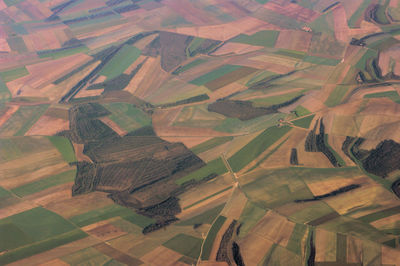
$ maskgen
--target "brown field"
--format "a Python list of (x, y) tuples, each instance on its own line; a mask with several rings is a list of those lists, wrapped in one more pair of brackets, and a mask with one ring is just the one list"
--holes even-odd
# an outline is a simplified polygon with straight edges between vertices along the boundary
[(108, 126), (118, 134), (118, 135), (123, 136), (127, 134), (128, 132), (123, 129), (117, 124), (108, 117), (101, 117), (100, 120), (105, 124)]
[(383, 228), (387, 225), (391, 226), (396, 225), (400, 218), (400, 214), (396, 214), (394, 215), (380, 219), (369, 224), (377, 228)]
[(392, 265), (399, 266), (400, 264), (399, 258), (400, 256), (400, 251), (386, 246), (384, 245), (382, 245), (382, 251), (381, 249), (382, 255), (382, 264), (387, 265)]
[(112, 258), (113, 258), (119, 262), (129, 265), (140, 265), (140, 261), (116, 249), (109, 245), (104, 243), (101, 243), (94, 246), (94, 248), (95, 248), (102, 253)]
[(249, 265), (258, 265), (269, 250), (273, 246), (274, 242), (253, 232), (248, 234), (245, 238), (239, 241), (240, 250), (244, 261)]
[(53, 174), (63, 169), (69, 168), (68, 164), (64, 161), (61, 155), (58, 150), (55, 148), (32, 154), (25, 155), (24, 160), (18, 159), (12, 160), (1, 164), (2, 172), (0, 172), (0, 185), (10, 188), (12, 188), (23, 184), (40, 178), (41, 176)]
[[(281, 5), (272, 1), (271, 1), (262, 6), (265, 8), (275, 12), (303, 22), (310, 22), (316, 19), (319, 15), (318, 13), (310, 9), (305, 8), (297, 4), (291, 3), (286, 3)], [(289, 1), (284, 1), (287, 2)]]
[(84, 144), (79, 144), (73, 143), (75, 154), (77, 161), (83, 161), (92, 162), (92, 161), (87, 155), (83, 154)]
[(225, 208), (223, 209), (221, 213), (223, 216), (231, 218), (238, 221), (247, 202), (247, 198), (246, 195), (239, 190), (235, 189), (232, 194), (231, 198), (230, 199), (226, 204)]
[(335, 35), (336, 39), (343, 42), (347, 42), (350, 38), (349, 32), (350, 30), (348, 26), (346, 15), (346, 11), (345, 11), (344, 7), (339, 4), (335, 7), (333, 11), (334, 23)]
[(39, 206), (34, 203), (29, 201), (25, 201), (16, 204), (10, 205), (6, 207), (1, 208), (0, 215), (0, 219), (2, 219), (28, 210)]
[(7, 83), (9, 89), (13, 96), (37, 96), (38, 91), (37, 90), (47, 85), (52, 81), (70, 71), (78, 65), (82, 64), (90, 60), (92, 58), (90, 56), (83, 54), (78, 54), (58, 59), (27, 66), (30, 75), (23, 77)]
[(118, 237), (127, 234), (127, 233), (123, 231), (119, 228), (111, 224), (103, 224), (105, 225), (100, 225), (96, 227), (89, 230), (85, 230), (87, 233), (103, 241), (107, 241)]
[(328, 262), (328, 261), (332, 262), (336, 261), (336, 233), (327, 231), (325, 230), (317, 229), (316, 232), (316, 238), (315, 242), (316, 252), (315, 261), (318, 262)]
[(0, 41), (0, 51), (5, 52), (10, 52), (11, 50), (11, 49), (8, 44), (7, 40), (3, 38), (1, 38)]
[(282, 30), (284, 31), (280, 31), (278, 38), (275, 45), (275, 48), (287, 49), (307, 52), (311, 42), (312, 36), (312, 34), (307, 32), (295, 30)]
[(308, 183), (307, 184), (308, 187), (313, 194), (315, 196), (322, 195), (338, 189), (342, 187), (347, 186), (353, 184), (363, 184), (367, 182), (368, 182), (368, 178), (364, 177), (360, 177), (358, 178), (350, 179), (342, 178), (338, 178), (325, 180), (316, 182)]
[(127, 90), (136, 96), (140, 98), (145, 98), (155, 93), (160, 86), (166, 81), (169, 76), (167, 72), (164, 71), (161, 67), (161, 58), (160, 56), (156, 58), (149, 58), (143, 66), (131, 81), (129, 85), (127, 86)]
[(19, 109), (19, 106), (17, 105), (9, 105), (7, 106), (7, 110), (0, 118), (0, 127)]
[(225, 41), (237, 35), (242, 33), (250, 35), (255, 32), (262, 30), (270, 30), (279, 29), (277, 26), (269, 24), (265, 22), (252, 17), (248, 17), (231, 22), (217, 25), (206, 26), (188, 27), (184, 27), (168, 30), (169, 31), (187, 35), (189, 35), (208, 39)]
[(181, 220), (191, 219), (189, 218), (191, 218), (198, 215), (198, 214), (206, 211), (220, 205), (225, 203), (228, 199), (230, 195), (229, 193), (222, 197), (214, 197), (208, 200), (207, 199), (207, 204), (200, 203), (188, 209), (183, 210), (182, 212), (175, 216)]
[(163, 137), (164, 140), (171, 142), (182, 142), (186, 147), (191, 148), (212, 138), (210, 137), (193, 137), (187, 136), (189, 137), (180, 136), (182, 137)]
[(179, 137), (183, 137), (182, 140), (184, 140), (184, 137), (206, 137), (227, 136), (232, 134), (221, 132), (216, 131), (210, 128), (196, 128), (176, 126), (171, 126), (170, 123), (175, 120), (177, 115), (179, 114), (179, 110), (176, 108), (172, 109), (158, 109), (154, 112), (153, 117), (153, 125), (154, 129), (158, 136), (162, 138), (167, 137), (175, 137), (178, 141)]
[(293, 231), (295, 224), (291, 222), (284, 217), (272, 211), (268, 211), (266, 214), (257, 224), (252, 230), (251, 232), (260, 236), (271, 240), (275, 243), (280, 245), (284, 247), (287, 245)]
[(362, 254), (362, 240), (359, 239), (354, 237), (348, 236), (347, 237), (347, 262), (350, 263), (359, 263), (361, 262)]
[[(395, 195), (388, 191), (378, 184), (368, 183), (363, 183), (361, 188), (355, 189), (342, 194), (340, 197), (331, 197), (324, 200), (330, 207), (340, 214), (344, 214), (349, 212), (352, 210), (363, 207), (372, 206), (377, 204), (389, 206), (393, 205), (393, 202), (397, 202), (396, 201)], [(353, 201), (356, 197), (357, 201)], [(356, 215), (360, 215), (358, 212)], [(373, 195), (373, 197), (370, 196)]]
[[(232, 177), (228, 174), (223, 176), (225, 177), (221, 178), (213, 182), (206, 183), (194, 188), (183, 194), (179, 196), (181, 206), (184, 208), (193, 204), (226, 188), (230, 186), (232, 182)], [(232, 193), (232, 189), (227, 190), (212, 197), (190, 208), (196, 208), (200, 207), (207, 202), (210, 202), (214, 200), (214, 198), (219, 198), (224, 197)]]
[(223, 98), (237, 92), (242, 91), (247, 89), (248, 88), (244, 85), (237, 82), (233, 82), (221, 88), (219, 88), (219, 89), (208, 94), (208, 95), (210, 98), (210, 102), (216, 101), (218, 99)]
[(31, 19), (29, 16), (17, 7), (15, 6), (11, 6), (3, 10), (3, 12), (7, 15), (11, 17), (15, 22), (20, 23), (18, 22), (30, 21)]
[(95, 209), (104, 207), (108, 205), (113, 204), (113, 201), (107, 197), (106, 193), (100, 192), (92, 192), (87, 194), (71, 197), (67, 199), (56, 202), (51, 202), (44, 207), (63, 216), (67, 218), (87, 212)]
[[(100, 89), (90, 90), (82, 89), (73, 97), (76, 98), (81, 98), (85, 97), (98, 96), (102, 94), (104, 90), (105, 89)], [(101, 81), (96, 80), (96, 83), (100, 83)]]
[(223, 55), (240, 54), (244, 54), (262, 49), (265, 47), (259, 46), (255, 46), (246, 44), (229, 42), (225, 44), (212, 53), (212, 55), (220, 56)]
[(50, 116), (44, 115), (27, 131), (26, 136), (39, 135), (54, 135), (59, 132), (64, 130), (68, 130), (69, 128), (69, 122), (70, 121), (59, 118), (52, 117)]
[[(55, 49), (62, 48), (55, 30), (51, 30), (37, 31), (37, 32), (27, 35), (23, 36), (24, 41), (29, 51), (37, 51), (51, 49)], [(60, 32), (65, 34), (63, 30), (60, 30)], [(65, 36), (63, 39), (67, 39)]]
[(71, 197), (71, 188), (73, 184), (72, 182), (68, 183), (67, 183), (49, 188), (39, 192), (29, 195), (23, 198), (27, 201), (31, 201), (39, 205), (43, 206), (53, 202), (63, 200)]
[(390, 55), (389, 52), (385, 51), (384, 51), (379, 54), (379, 62), (378, 64), (381, 70), (383, 76), (387, 75), (389, 72)]
[(214, 17), (213, 17), (208, 14), (203, 10), (198, 8), (188, 0), (167, 0), (162, 3), (174, 11), (182, 16), (188, 21), (196, 25), (219, 24), (220, 22), (219, 20)]
[(39, 264), (39, 266), (69, 266), (69, 264), (65, 262), (60, 259), (56, 259), (43, 263)]
[(182, 256), (181, 254), (177, 252), (167, 248), (163, 246), (159, 246), (152, 251), (148, 253), (139, 259), (148, 265), (157, 266), (161, 266), (176, 265), (176, 263)]

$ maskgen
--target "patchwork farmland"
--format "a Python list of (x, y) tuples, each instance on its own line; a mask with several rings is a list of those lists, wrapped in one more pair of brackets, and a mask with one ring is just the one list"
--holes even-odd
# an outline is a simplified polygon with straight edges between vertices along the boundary
[(56, 0), (0, 0), (0, 265), (341, 265), (400, 265), (400, 78), (400, 2), (396, 0), (250, 0), (246, 1), (214, 0)]

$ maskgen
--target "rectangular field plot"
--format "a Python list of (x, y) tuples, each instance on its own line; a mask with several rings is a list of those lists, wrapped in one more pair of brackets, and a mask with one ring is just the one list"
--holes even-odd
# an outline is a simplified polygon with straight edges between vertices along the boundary
[(202, 240), (198, 238), (189, 235), (183, 234), (179, 234), (174, 237), (163, 244), (163, 246), (164, 246), (181, 254), (194, 259), (197, 259), (200, 253), (201, 243), (202, 245)]
[(140, 56), (141, 52), (138, 48), (128, 45), (124, 45), (114, 56), (102, 69), (99, 73), (101, 75), (107, 76), (108, 79), (112, 79), (123, 73), (136, 59)]
[(97, 209), (78, 215), (71, 217), (69, 220), (78, 226), (82, 227), (101, 221), (109, 219), (115, 217), (121, 217), (141, 227), (144, 227), (154, 222), (153, 220), (144, 216), (136, 214), (133, 210), (117, 205), (110, 205), (105, 207)]
[(70, 182), (74, 182), (76, 174), (76, 170), (71, 170), (66, 172), (65, 172), (49, 177), (41, 179), (35, 182), (30, 183), (20, 186), (16, 188), (12, 189), (12, 192), (21, 197), (24, 197), (44, 190), (51, 187), (63, 184)]
[(234, 42), (247, 44), (256, 46), (273, 47), (278, 37), (279, 33), (278, 31), (260, 31), (252, 35), (241, 34), (230, 41)]
[(0, 256), (0, 264), (7, 263), (42, 252), (63, 244), (85, 237), (87, 235), (79, 230), (72, 224), (60, 216), (52, 212), (40, 207), (35, 208), (0, 220), (0, 230), (2, 238), (0, 250), (1, 251), (9, 250), (5, 254)]
[(264, 151), (268, 148), (284, 135), (292, 129), (288, 126), (278, 127), (275, 126), (267, 129), (255, 138), (240, 150), (236, 153), (228, 160), (234, 172), (240, 171), (243, 168), (249, 163), (255, 159)]
[(229, 73), (241, 68), (241, 66), (237, 65), (225, 65), (218, 68), (195, 79), (189, 82), (192, 83), (192, 84), (200, 86), (217, 79)]
[(151, 125), (151, 120), (150, 116), (146, 114), (141, 110), (135, 107), (131, 104), (123, 103), (110, 103), (108, 104), (104, 104), (104, 107), (112, 113), (109, 118), (122, 128), (128, 132), (132, 131), (139, 128), (146, 126)]
[(23, 136), (34, 124), (45, 112), (50, 105), (44, 104), (43, 105), (29, 106), (21, 106), (0, 128), (0, 136)]
[(210, 162), (205, 166), (194, 172), (184, 177), (177, 180), (176, 183), (180, 185), (191, 180), (199, 181), (206, 178), (210, 177), (212, 175), (220, 175), (227, 172), (227, 170), (221, 158), (219, 158)]

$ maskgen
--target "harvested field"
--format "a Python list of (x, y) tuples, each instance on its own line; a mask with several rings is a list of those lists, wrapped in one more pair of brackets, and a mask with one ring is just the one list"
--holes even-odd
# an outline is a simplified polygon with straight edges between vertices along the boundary
[(275, 44), (276, 48), (292, 50), (307, 52), (309, 48), (311, 42), (312, 36), (312, 34), (302, 31), (287, 30), (283, 31), (280, 31), (278, 38)]
[(59, 118), (52, 117), (44, 115), (39, 118), (39, 119), (25, 134), (26, 136), (41, 135), (54, 135), (61, 131), (66, 130), (69, 128), (69, 122), (70, 121)]

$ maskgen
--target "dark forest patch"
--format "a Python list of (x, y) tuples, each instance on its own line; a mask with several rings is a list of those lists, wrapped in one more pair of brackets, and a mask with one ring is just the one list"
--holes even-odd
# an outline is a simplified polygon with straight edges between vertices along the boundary
[(84, 144), (84, 152), (94, 163), (84, 162), (78, 162), (75, 183), (72, 189), (72, 194), (77, 195), (94, 191), (101, 191), (109, 193), (109, 197), (119, 204), (131, 208), (144, 215), (156, 219), (156, 223), (144, 229), (144, 232), (150, 232), (177, 220), (175, 215), (181, 211), (176, 195), (184, 191), (186, 187), (177, 185), (175, 181), (206, 164), (181, 143), (171, 143), (163, 140), (154, 134), (153, 130), (148, 127), (135, 131), (122, 137), (117, 134), (100, 120), (97, 118), (110, 114), (107, 110), (99, 104), (90, 103), (75, 106), (69, 111), (70, 123), (70, 130), (61, 133), (73, 142)]

